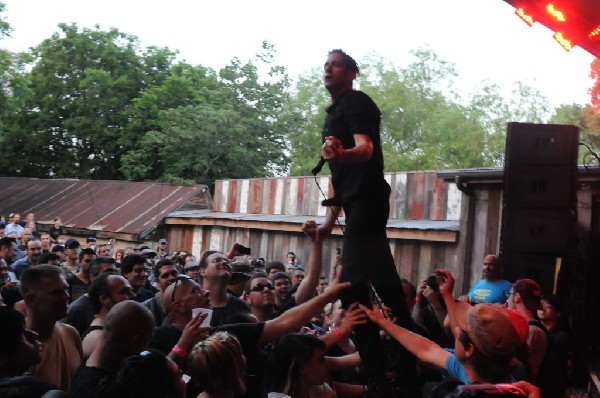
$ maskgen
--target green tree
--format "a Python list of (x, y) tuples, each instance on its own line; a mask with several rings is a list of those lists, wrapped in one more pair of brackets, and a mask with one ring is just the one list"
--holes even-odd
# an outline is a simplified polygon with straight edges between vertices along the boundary
[(120, 158), (139, 137), (128, 136), (129, 109), (133, 100), (151, 85), (158, 83), (167, 75), (174, 53), (164, 50), (149, 48), (144, 59), (137, 39), (115, 29), (105, 32), (98, 29), (80, 29), (74, 24), (59, 24), (60, 31), (45, 40), (32, 51), (31, 71), (26, 75), (30, 81), (31, 95), (17, 115), (15, 124), (2, 143), (2, 152), (8, 154), (4, 165), (8, 174), (41, 177), (63, 177), (109, 179), (119, 179), (123, 177), (120, 171)]
[[(159, 117), (141, 117), (146, 121), (142, 128), (153, 128), (145, 133), (138, 146), (123, 157), (122, 172), (131, 180), (153, 180), (184, 183), (201, 183), (212, 185), (215, 179), (261, 177), (280, 174), (287, 170), (287, 159), (284, 151), (286, 122), (278, 117), (287, 102), (289, 82), (285, 69), (272, 64), (274, 49), (267, 43), (263, 43), (262, 52), (258, 54), (255, 61), (244, 64), (236, 57), (216, 75), (210, 70), (180, 66), (174, 68), (175, 73), (136, 102), (135, 111), (138, 116), (145, 113)], [(260, 81), (258, 67), (267, 68), (268, 79)], [(164, 111), (154, 112), (162, 107)]]

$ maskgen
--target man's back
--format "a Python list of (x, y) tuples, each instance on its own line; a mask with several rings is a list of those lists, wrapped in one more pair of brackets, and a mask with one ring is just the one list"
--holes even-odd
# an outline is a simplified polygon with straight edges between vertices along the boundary
[(35, 375), (64, 391), (69, 391), (71, 380), (82, 359), (82, 352), (80, 336), (72, 326), (56, 322), (52, 334), (48, 340), (42, 342), (42, 359), (38, 365), (32, 367), (31, 372)]

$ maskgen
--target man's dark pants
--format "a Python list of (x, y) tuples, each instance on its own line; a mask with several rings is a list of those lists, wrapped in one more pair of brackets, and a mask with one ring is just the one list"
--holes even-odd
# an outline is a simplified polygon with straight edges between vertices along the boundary
[[(344, 309), (356, 300), (371, 308), (370, 282), (385, 305), (389, 307), (398, 318), (397, 324), (409, 329), (412, 323), (406, 303), (401, 281), (397, 271), (387, 238), (385, 229), (389, 213), (389, 187), (380, 193), (360, 200), (356, 200), (344, 205), (345, 223), (344, 240), (342, 258), (343, 270), (342, 281), (351, 281), (352, 287), (344, 291), (341, 297)], [(389, 362), (386, 358), (385, 348), (381, 341), (377, 325), (371, 323), (355, 328), (356, 343), (368, 376), (381, 375), (389, 368)], [(403, 379), (411, 379), (415, 371), (415, 362), (412, 356), (403, 355), (402, 367)]]

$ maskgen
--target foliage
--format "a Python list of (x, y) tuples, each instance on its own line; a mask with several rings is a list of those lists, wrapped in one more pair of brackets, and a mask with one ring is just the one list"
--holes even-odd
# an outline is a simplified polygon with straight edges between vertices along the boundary
[(285, 69), (272, 65), (273, 47), (263, 42), (263, 52), (258, 54), (256, 62), (263, 67), (269, 68), (269, 79), (263, 82), (259, 80), (258, 67), (251, 62), (243, 64), (236, 58), (217, 74), (204, 68), (179, 65), (173, 68), (173, 73), (161, 85), (149, 90), (135, 103), (133, 120), (137, 129), (147, 131), (135, 149), (129, 151), (123, 158), (122, 172), (131, 180), (155, 180), (168, 182), (213, 184), (215, 179), (261, 177), (283, 173), (287, 167), (287, 159), (284, 153), (285, 121), (278, 117), (287, 100), (289, 83)]

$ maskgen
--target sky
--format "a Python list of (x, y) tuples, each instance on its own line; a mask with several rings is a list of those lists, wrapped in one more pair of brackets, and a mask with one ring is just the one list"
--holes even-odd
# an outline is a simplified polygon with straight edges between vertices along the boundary
[(92, 29), (98, 24), (103, 31), (113, 27), (123, 32), (138, 37), (143, 46), (157, 46), (177, 50), (180, 58), (190, 63), (220, 69), (236, 56), (244, 61), (252, 58), (264, 40), (274, 44), (277, 52), (275, 62), (286, 67), (291, 78), (323, 64), (328, 51), (333, 48), (342, 48), (358, 60), (371, 54), (380, 55), (396, 66), (404, 66), (411, 60), (409, 50), (428, 48), (455, 65), (459, 73), (458, 89), (465, 98), (486, 80), (498, 84), (507, 96), (515, 82), (520, 81), (537, 88), (548, 98), (553, 106), (575, 103), (584, 105), (590, 102), (589, 90), (593, 82), (589, 77), (590, 64), (595, 58), (578, 46), (568, 53), (553, 40), (551, 31), (538, 24), (530, 28), (514, 14), (514, 9), (502, 0), (436, 0), (396, 1), (391, 0), (345, 1), (333, 0), (329, 1), (305, 0), (301, 2), (266, 0), (171, 0), (167, 1), (145, 0), (0, 0), (6, 4), (5, 19), (13, 27), (12, 37), (0, 41), (0, 47), (13, 51), (23, 51), (38, 44), (59, 30), (57, 24), (65, 22)]

